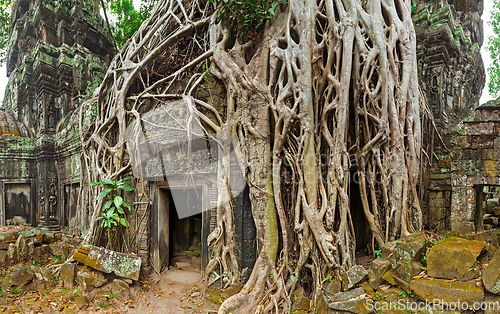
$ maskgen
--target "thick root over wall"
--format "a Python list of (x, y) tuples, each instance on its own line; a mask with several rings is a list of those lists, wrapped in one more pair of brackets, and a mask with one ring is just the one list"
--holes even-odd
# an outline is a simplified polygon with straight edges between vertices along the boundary
[[(304, 275), (312, 277), (308, 289), (314, 299), (319, 296), (325, 277), (346, 272), (354, 263), (355, 237), (350, 208), (350, 186), (359, 183), (361, 202), (374, 244), (379, 246), (404, 234), (420, 229), (422, 216), (416, 196), (421, 134), (416, 65), (416, 40), (412, 22), (410, 0), (292, 0), (278, 5), (274, 15), (252, 40), (243, 39), (228, 21), (217, 21), (218, 13), (214, 3), (203, 1), (160, 0), (151, 16), (114, 59), (101, 86), (83, 109), (96, 104), (98, 114), (90, 128), (82, 129), (83, 157), (86, 182), (118, 178), (131, 169), (131, 158), (140, 158), (140, 151), (129, 149), (137, 144), (127, 138), (127, 125), (152, 109), (172, 100), (181, 100), (189, 113), (210, 138), (215, 139), (220, 152), (234, 150), (248, 186), (257, 233), (259, 256), (249, 280), (240, 293), (226, 300), (218, 313), (276, 312), (289, 313), (291, 296)], [(216, 271), (227, 285), (239, 282), (241, 275), (235, 251), (235, 230), (231, 203), (230, 160), (225, 156), (218, 159), (217, 184), (217, 226), (209, 236), (210, 258), (206, 271), (208, 278)], [(209, 80), (223, 85), (226, 95), (224, 105), (198, 96)], [(99, 241), (98, 228), (93, 223), (85, 240), (95, 243)], [(82, 190), (82, 199), (96, 200), (97, 189)], [(101, 213), (102, 203), (94, 202), (93, 222)], [(86, 109), (81, 110), (81, 127), (89, 117)], [(136, 131), (140, 133), (141, 123), (136, 123)], [(188, 123), (186, 137), (191, 136)]]

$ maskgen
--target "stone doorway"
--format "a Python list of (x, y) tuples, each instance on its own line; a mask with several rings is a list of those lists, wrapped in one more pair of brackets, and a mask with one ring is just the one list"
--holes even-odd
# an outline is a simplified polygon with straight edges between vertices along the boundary
[(27, 223), (28, 224), (33, 224), (33, 219), (31, 201), (31, 183), (4, 183), (3, 194), (4, 222), (6, 225)]
[(475, 230), (478, 231), (494, 229), (500, 227), (500, 222), (499, 224), (500, 216), (500, 186), (494, 185), (479, 185), (475, 187), (476, 195), (476, 206), (474, 218)]
[[(158, 222), (159, 228), (159, 255), (162, 267), (174, 266), (178, 263), (189, 263), (192, 267), (201, 268), (202, 220), (202, 188), (159, 188), (159, 218)], [(185, 216), (186, 209), (190, 214), (197, 213), (197, 214)]]

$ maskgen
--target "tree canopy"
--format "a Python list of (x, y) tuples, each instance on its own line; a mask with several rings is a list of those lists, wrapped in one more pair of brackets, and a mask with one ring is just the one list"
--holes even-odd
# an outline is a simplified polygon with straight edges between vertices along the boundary
[(0, 67), (5, 61), (8, 42), (10, 19), (11, 6), (14, 0), (0, 0)]
[(114, 38), (118, 47), (121, 48), (132, 35), (138, 30), (140, 26), (150, 15), (154, 5), (157, 0), (141, 0), (141, 4), (139, 10), (136, 10), (132, 0), (104, 0), (108, 10), (116, 18), (115, 22), (111, 22), (111, 26)]
[(492, 26), (495, 36), (490, 36), (488, 40), (488, 49), (490, 53), (492, 59), (492, 63), (487, 70), (490, 77), (488, 84), (488, 89), (490, 96), (496, 98), (500, 96), (500, 0), (494, 0), (494, 6), (491, 14), (491, 19), (488, 23)]

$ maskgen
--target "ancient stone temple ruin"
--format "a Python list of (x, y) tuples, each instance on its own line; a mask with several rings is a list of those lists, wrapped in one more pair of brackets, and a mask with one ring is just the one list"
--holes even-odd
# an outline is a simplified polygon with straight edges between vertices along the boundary
[[(88, 119), (96, 119), (93, 106), (82, 108), (81, 104), (99, 85), (114, 54), (113, 44), (104, 22), (90, 1), (17, 0), (13, 6), (12, 27), (7, 62), (9, 81), (0, 115), (0, 225), (25, 222), (34, 226), (55, 229), (69, 228), (83, 233), (89, 225), (89, 200), (79, 198), (79, 189), (88, 188), (90, 182), (84, 182), (80, 155), (81, 145), (80, 131), (88, 127)], [(479, 106), (479, 99), (485, 83), (484, 68), (479, 49), (483, 43), (482, 1), (443, 0), (439, 1), (419, 1), (413, 18), (418, 40), (418, 70), (422, 93), (436, 124), (428, 122), (423, 144), (429, 156), (422, 156), (423, 179), (419, 184), (427, 228), (440, 231), (452, 229), (464, 232), (483, 230), (484, 187), (500, 185), (499, 167), (500, 153), (500, 110), (496, 102)], [(138, 171), (144, 174), (135, 187), (135, 192), (124, 196), (138, 209), (136, 217), (131, 217), (130, 222), (139, 231), (131, 250), (158, 269), (167, 265), (171, 250), (187, 249), (192, 242), (202, 242), (202, 260), (205, 264), (209, 254), (206, 242), (208, 234), (217, 226), (214, 209), (217, 193), (214, 170), (209, 160), (218, 153), (212, 150), (212, 157), (205, 154), (204, 143), (194, 142), (200, 150), (195, 153), (199, 167), (191, 178), (190, 188), (185, 190), (186, 154), (177, 145), (175, 134), (166, 139), (149, 130), (149, 144), (160, 145), (162, 149), (150, 149), (126, 176), (133, 176)], [(247, 188), (242, 188), (241, 193), (234, 196), (236, 242), (241, 269), (252, 269), (256, 256), (255, 231)], [(177, 217), (173, 191), (180, 192), (190, 203), (186, 205), (199, 208), (204, 213), (184, 219)], [(152, 113), (143, 117), (155, 124), (163, 117)], [(80, 110), (85, 113), (80, 121)]]
[[(92, 3), (65, 1), (35, 1), (21, 0), (14, 3), (12, 14), (12, 26), (7, 61), (7, 72), (9, 79), (0, 115), (2, 138), (1, 142), (0, 171), (1, 198), (0, 223), (5, 224), (17, 216), (33, 225), (56, 229), (75, 224), (78, 190), (80, 186), (79, 133), (57, 132), (66, 126), (83, 99), (94, 91), (101, 81), (114, 52), (104, 21), (94, 9)], [(85, 227), (84, 217), (79, 217)]]
[(455, 230), (463, 233), (483, 230), (483, 209), (486, 205), (486, 195), (484, 190), (499, 185), (498, 167), (500, 146), (498, 110), (496, 102), (491, 102), (479, 107), (479, 99), (485, 83), (484, 67), (479, 50), (484, 40), (481, 16), (483, 9), (483, 1), (451, 1), (431, 1), (419, 3), (414, 19), (418, 42), (418, 65), (420, 85), (427, 104), (435, 120), (435, 126), (428, 126), (423, 145), (427, 148), (427, 155), (422, 156), (424, 177), (420, 187), (425, 193), (421, 201), (427, 217), (427, 225), (432, 231)]

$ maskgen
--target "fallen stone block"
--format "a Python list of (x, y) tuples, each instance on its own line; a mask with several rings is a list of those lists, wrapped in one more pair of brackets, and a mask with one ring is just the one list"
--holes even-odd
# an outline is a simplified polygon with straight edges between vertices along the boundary
[(437, 303), (434, 301), (439, 300), (439, 304), (448, 303), (457, 304), (457, 302), (466, 303), (471, 307), (473, 306), (475, 302), (481, 302), (484, 298), (484, 291), (482, 287), (478, 287), (474, 282), (462, 282), (452, 281), (452, 282), (442, 279), (419, 278), (412, 281), (410, 285), (412, 291), (414, 291), (416, 295), (430, 303)]
[(89, 245), (83, 245), (78, 248), (73, 257), (76, 261), (100, 271), (107, 273), (113, 273), (118, 276), (134, 280), (138, 280), (141, 264), (141, 259), (136, 256), (121, 253)]
[(496, 294), (500, 294), (500, 250), (497, 250), (492, 259), (486, 268), (483, 272), (482, 277), (482, 281), (486, 290), (492, 293)]
[(9, 265), (8, 254), (7, 256), (7, 251), (1, 250), (0, 251), (0, 267), (5, 267)]
[(393, 255), (391, 259), (392, 269), (392, 273), (399, 278), (407, 282), (410, 282), (412, 278), (420, 273), (422, 268), (421, 260), (426, 248), (426, 237), (421, 233), (414, 233), (406, 236), (403, 236), (393, 249)]
[(130, 299), (130, 292), (129, 285), (123, 280), (119, 279), (115, 279), (113, 280), (112, 291), (114, 296), (119, 300), (125, 300)]
[(363, 266), (359, 265), (355, 265), (347, 271), (346, 276), (347, 284), (347, 288), (350, 289), (352, 288), (364, 280), (368, 277), (368, 273), (367, 270), (365, 270)]
[(355, 298), (357, 298), (364, 294), (365, 294), (364, 288), (360, 287), (353, 290), (345, 292), (340, 292), (336, 294), (332, 297), (330, 301), (332, 302), (336, 302), (349, 300)]
[(61, 266), (60, 279), (62, 281), (63, 285), (67, 287), (71, 287), (74, 285), (75, 273), (75, 265), (71, 263), (67, 263), (69, 264), (62, 264)]
[(365, 314), (372, 313), (372, 310), (370, 310), (368, 304), (368, 300), (371, 300), (371, 298), (365, 297), (360, 297), (360, 298), (330, 303), (329, 307), (332, 309), (340, 311), (346, 311), (359, 314)]
[(382, 276), (391, 268), (391, 264), (389, 260), (384, 259), (380, 258), (376, 258), (378, 259), (373, 260), (370, 267), (371, 269), (372, 276), (370, 279), (370, 284), (373, 289), (377, 289), (381, 283), (383, 279)]
[(186, 268), (191, 266), (192, 265), (188, 262), (176, 262), (175, 266), (178, 268)]
[(85, 289), (94, 287), (97, 288), (103, 285), (107, 282), (107, 280), (104, 275), (100, 272), (96, 271), (92, 272), (82, 270), (77, 272), (77, 279), (80, 284), (82, 284)]
[(455, 279), (461, 281), (467, 281), (480, 276), (480, 271), (477, 263), (477, 259), (487, 244), (483, 241), (471, 241), (463, 238), (455, 237), (449, 237), (431, 248), (427, 256), (427, 274), (431, 277), (446, 279)]
[(484, 310), (484, 314), (500, 314), (500, 299), (497, 295), (487, 294), (485, 297), (484, 303), (482, 305), (482, 309)]
[(32, 269), (35, 275), (35, 278), (41, 281), (51, 282), (53, 281), (55, 277), (52, 273), (50, 269), (46, 267), (41, 267), (33, 266)]
[(78, 309), (82, 309), (87, 306), (88, 302), (88, 300), (86, 296), (78, 296), (74, 298), (75, 305), (76, 305)]
[(25, 266), (19, 266), (15, 271), (12, 278), (11, 285), (14, 286), (22, 287), (29, 283), (34, 277), (34, 272), (30, 269), (29, 269)]

